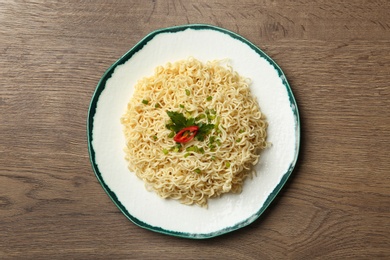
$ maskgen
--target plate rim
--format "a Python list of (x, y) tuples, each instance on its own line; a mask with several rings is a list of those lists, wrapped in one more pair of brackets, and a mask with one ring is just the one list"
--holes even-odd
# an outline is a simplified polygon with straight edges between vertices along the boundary
[[(256, 221), (264, 212), (275, 198), (286, 183), (293, 171), (297, 162), (300, 150), (300, 118), (297, 104), (291, 88), (284, 73), (277, 63), (262, 50), (247, 39), (240, 35), (227, 29), (208, 24), (194, 23), (196, 24), (188, 24), (166, 27), (155, 30), (149, 33), (139, 41), (130, 49), (110, 66), (104, 73), (97, 84), (91, 99), (89, 106), (87, 120), (87, 137), (89, 156), (90, 162), (95, 175), (101, 185), (109, 197), (123, 214), (132, 222), (136, 225), (142, 228), (159, 233), (179, 237), (195, 239), (206, 239), (226, 234), (244, 227)], [(282, 82), (287, 91), (290, 107), (293, 113), (295, 120), (295, 135), (296, 139), (295, 146), (295, 153), (288, 169), (283, 175), (279, 182), (269, 195), (264, 203), (256, 213), (242, 221), (231, 226), (215, 231), (208, 233), (192, 233), (169, 230), (159, 227), (153, 226), (133, 216), (119, 200), (114, 192), (108, 186), (103, 179), (100, 171), (95, 159), (95, 151), (92, 144), (93, 121), (96, 113), (96, 109), (99, 98), (101, 94), (105, 89), (107, 80), (112, 76), (117, 66), (121, 65), (130, 60), (133, 55), (139, 51), (150, 41), (156, 36), (162, 33), (174, 33), (183, 31), (188, 29), (199, 30), (214, 30), (226, 34), (231, 37), (238, 40), (247, 45), (261, 57), (266, 59), (275, 69), (282, 80)]]

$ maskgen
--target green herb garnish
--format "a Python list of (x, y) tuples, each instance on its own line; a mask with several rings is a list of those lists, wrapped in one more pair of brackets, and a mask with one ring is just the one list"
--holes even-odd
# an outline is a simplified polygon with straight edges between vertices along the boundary
[(172, 130), (176, 132), (176, 133), (180, 131), (182, 129), (188, 126), (187, 123), (188, 120), (186, 118), (182, 113), (177, 112), (167, 111), (167, 113), (170, 118), (172, 122), (166, 125), (167, 128)]
[(213, 144), (209, 143), (208, 147), (212, 150), (216, 148), (217, 147)]
[(175, 152), (179, 152), (181, 150), (182, 146), (180, 143), (177, 143), (176, 145), (171, 148), (171, 151)]
[(196, 146), (190, 146), (186, 148), (187, 153), (188, 152), (192, 152), (204, 154), (205, 152), (204, 148), (202, 147), (200, 148)]
[(207, 116), (204, 114), (200, 114), (195, 118), (196, 121), (200, 121), (199, 120), (204, 118)]
[(205, 137), (214, 129), (214, 125), (212, 124), (205, 124), (199, 123), (198, 128), (199, 126), (199, 128), (198, 132), (196, 136), (197, 140), (202, 141), (204, 141)]
[(171, 120), (166, 126), (169, 129), (177, 133), (182, 129), (186, 127), (192, 126), (196, 126), (200, 127), (195, 137), (196, 139), (200, 141), (204, 141), (205, 137), (214, 129), (214, 124), (206, 124), (199, 122), (200, 123), (195, 122), (195, 118), (192, 117), (186, 118), (182, 113), (170, 111), (166, 111)]
[(200, 149), (196, 146), (190, 146), (186, 148), (186, 151), (189, 152), (198, 152), (199, 150)]
[(149, 101), (147, 100), (142, 100), (142, 103), (146, 105), (148, 105)]
[(220, 124), (220, 120), (221, 120), (220, 116), (217, 116), (216, 119), (215, 128), (217, 132), (220, 132), (219, 128), (218, 128)]

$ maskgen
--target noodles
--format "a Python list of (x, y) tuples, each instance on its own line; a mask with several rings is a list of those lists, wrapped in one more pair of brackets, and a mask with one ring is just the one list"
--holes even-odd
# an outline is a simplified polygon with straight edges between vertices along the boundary
[[(136, 85), (125, 115), (121, 118), (127, 143), (125, 150), (130, 170), (135, 172), (138, 177), (144, 181), (147, 189), (155, 192), (163, 198), (177, 199), (184, 204), (197, 204), (206, 208), (208, 199), (229, 192), (237, 193), (241, 192), (244, 181), (253, 171), (253, 166), (258, 162), (260, 151), (267, 147), (266, 138), (267, 123), (255, 99), (251, 94), (249, 88), (250, 80), (242, 77), (220, 61), (201, 62), (193, 58), (157, 67), (153, 76), (141, 79)], [(191, 125), (190, 130), (183, 130), (184, 139), (189, 136), (191, 131), (198, 129), (192, 140), (181, 143), (176, 143), (179, 127)]]

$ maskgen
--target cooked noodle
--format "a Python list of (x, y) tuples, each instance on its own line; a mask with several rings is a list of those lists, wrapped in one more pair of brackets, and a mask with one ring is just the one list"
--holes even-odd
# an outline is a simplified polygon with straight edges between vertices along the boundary
[[(206, 208), (208, 199), (228, 192), (239, 193), (247, 176), (254, 174), (253, 167), (258, 161), (260, 151), (267, 147), (266, 136), (267, 124), (255, 98), (251, 94), (249, 88), (250, 80), (242, 77), (229, 66), (222, 61), (212, 61), (203, 63), (193, 58), (184, 60), (157, 67), (153, 76), (141, 79), (135, 86), (133, 96), (128, 104), (126, 114), (121, 118), (127, 143), (125, 150), (130, 170), (145, 182), (146, 188), (154, 191), (163, 198), (169, 198), (178, 200), (184, 204), (197, 204)], [(173, 140), (171, 130), (166, 127), (170, 119), (166, 111), (173, 111), (181, 113), (187, 117), (196, 118), (201, 122), (214, 124), (215, 128), (201, 141), (194, 139), (180, 147)], [(198, 147), (197, 151), (191, 151), (188, 147)]]

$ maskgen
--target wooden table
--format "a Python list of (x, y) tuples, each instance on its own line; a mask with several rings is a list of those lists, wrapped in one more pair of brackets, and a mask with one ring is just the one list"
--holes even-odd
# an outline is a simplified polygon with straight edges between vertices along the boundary
[[(368, 1), (302, 1), (250, 0), (230, 1), (207, 0), (185, 1), (7, 1), (0, 2), (0, 197), (0, 259), (255, 259), (367, 259), (390, 258), (390, 2), (386, 0)], [(254, 223), (240, 230), (209, 240), (192, 240), (167, 236), (142, 229), (127, 220), (105, 193), (94, 175), (89, 160), (86, 136), (86, 120), (90, 99), (101, 76), (110, 65), (147, 34), (155, 29), (189, 23), (204, 23), (216, 25), (241, 34), (266, 52), (282, 67), (290, 83), (300, 109), (302, 133), (301, 150), (297, 166), (287, 184), (268, 210)]]

